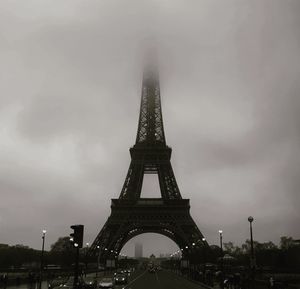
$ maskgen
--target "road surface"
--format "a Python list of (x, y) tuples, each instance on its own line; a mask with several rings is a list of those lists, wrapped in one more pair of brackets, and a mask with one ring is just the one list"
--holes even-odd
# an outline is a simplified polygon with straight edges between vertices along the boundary
[[(153, 273), (149, 273), (148, 270), (144, 271), (136, 270), (129, 278), (127, 284), (123, 285), (115, 285), (114, 289), (206, 289), (200, 285), (190, 281), (172, 272), (164, 270)], [(23, 284), (18, 286), (8, 286), (7, 289), (38, 289), (37, 284), (30, 286), (27, 284)], [(42, 289), (48, 289), (48, 285), (47, 282), (42, 282)], [(98, 276), (98, 280), (103, 279), (103, 271), (100, 275), (102, 276)], [(113, 275), (108, 273), (104, 276), (108, 277)], [(94, 276), (94, 274), (89, 274), (89, 276)]]
[(159, 271), (154, 273), (150, 273), (147, 271), (138, 271), (133, 274), (130, 279), (127, 285), (121, 285), (115, 286), (116, 289), (204, 289), (205, 287), (200, 286), (200, 285), (190, 281), (169, 271), (162, 270), (164, 271)]

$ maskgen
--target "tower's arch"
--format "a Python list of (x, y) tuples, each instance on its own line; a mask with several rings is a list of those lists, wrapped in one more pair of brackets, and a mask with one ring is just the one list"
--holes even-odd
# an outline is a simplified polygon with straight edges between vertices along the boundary
[(148, 226), (146, 227), (142, 225), (135, 226), (131, 226), (126, 230), (124, 230), (124, 233), (120, 235), (119, 239), (116, 240), (114, 247), (113, 245), (114, 250), (116, 253), (120, 253), (125, 245), (127, 243), (134, 238), (141, 235), (151, 233), (158, 234), (166, 237), (171, 240), (177, 245), (178, 249), (184, 251), (185, 245), (184, 238), (183, 238), (171, 227), (165, 224), (162, 224), (158, 226), (152, 225), (154, 226)]
[(180, 257), (181, 253), (180, 248), (176, 242), (167, 236), (158, 233), (148, 232), (147, 233), (143, 233), (135, 236), (128, 240), (123, 246), (120, 252), (121, 258), (122, 256), (135, 257), (148, 257), (153, 254), (157, 257), (161, 256), (161, 254), (168, 255), (176, 253), (176, 256)]
[(92, 252), (105, 262), (106, 259), (114, 258), (119, 255), (123, 247), (129, 240), (138, 235), (145, 233), (157, 233), (166, 236), (175, 242), (180, 249), (184, 257), (188, 257), (194, 254), (199, 249), (208, 248), (208, 244), (192, 219), (189, 213), (189, 200), (182, 199), (178, 200), (148, 199), (149, 198), (135, 201), (116, 199), (112, 199), (112, 212), (106, 223), (98, 235), (91, 248)]

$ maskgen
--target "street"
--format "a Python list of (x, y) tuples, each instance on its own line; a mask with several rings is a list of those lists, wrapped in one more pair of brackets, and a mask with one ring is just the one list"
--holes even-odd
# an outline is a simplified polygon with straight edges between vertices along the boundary
[[(206, 288), (199, 285), (193, 282), (189, 281), (182, 277), (177, 275), (174, 273), (169, 271), (165, 271), (165, 270), (153, 273), (149, 273), (148, 271), (142, 271), (138, 270), (133, 273), (129, 279), (128, 283), (124, 285), (117, 285), (113, 288), (118, 289), (202, 289)], [(23, 284), (19, 286), (8, 286), (7, 289), (30, 289), (37, 288), (37, 286), (28, 286), (27, 284)], [(47, 282), (43, 282), (42, 289), (47, 289)], [(98, 278), (101, 279), (102, 277)], [(109, 277), (109, 275), (106, 276)]]
[(147, 272), (149, 271), (138, 271), (133, 274), (129, 281), (127, 285), (119, 285), (114, 288), (123, 289), (196, 289), (206, 288), (187, 280), (186, 279), (171, 272), (163, 270), (158, 272), (152, 273)]

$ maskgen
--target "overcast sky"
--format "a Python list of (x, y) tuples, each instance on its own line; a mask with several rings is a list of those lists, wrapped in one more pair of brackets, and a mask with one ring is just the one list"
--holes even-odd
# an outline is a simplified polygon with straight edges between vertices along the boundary
[[(76, 223), (85, 224), (85, 242), (92, 242), (110, 214), (110, 199), (118, 197), (125, 179), (130, 160), (128, 149), (134, 144), (139, 111), (143, 52), (149, 42), (154, 43), (159, 55), (163, 114), (167, 144), (173, 148), (172, 163), (182, 196), (191, 200), (191, 214), (210, 244), (218, 244), (218, 229), (223, 228), (225, 241), (242, 242), (249, 236), (247, 216), (254, 215), (254, 239), (261, 241), (279, 241), (280, 236), (287, 235), (299, 238), (300, 136), (300, 0), (189, 0), (127, 0), (80, 1), (76, 0), (0, 0), (0, 243), (22, 243), (38, 249), (41, 244), (41, 229), (47, 228), (47, 248), (60, 237), (70, 234), (69, 226)], [(152, 234), (144, 246), (146, 253), (173, 250), (169, 242)], [(144, 197), (159, 196), (157, 191), (150, 195), (151, 179), (146, 186)], [(122, 250), (132, 251), (134, 240)]]

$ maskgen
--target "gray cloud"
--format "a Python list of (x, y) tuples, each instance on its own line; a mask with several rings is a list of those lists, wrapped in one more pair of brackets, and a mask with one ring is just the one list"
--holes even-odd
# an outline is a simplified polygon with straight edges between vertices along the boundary
[[(1, 207), (0, 214), (1, 242), (13, 244), (21, 242), (39, 248), (41, 228), (48, 227), (48, 246), (60, 236), (68, 234), (70, 224), (78, 222), (86, 224), (86, 241), (91, 242), (109, 215), (110, 198), (118, 197), (130, 161), (128, 148), (134, 144), (139, 108), (143, 51), (150, 41), (154, 40), (160, 59), (161, 87), (165, 128), (168, 144), (173, 147), (173, 165), (183, 197), (191, 199), (192, 215), (210, 243), (217, 243), (217, 230), (222, 227), (226, 241), (231, 240), (240, 243), (248, 237), (247, 217), (251, 214), (255, 217), (255, 239), (277, 241), (281, 235), (299, 236), (298, 220), (299, 188), (299, 76), (300, 70), (299, 1), (215, 1), (115, 1), (89, 2), (77, 1), (41, 2), (33, 1), (2, 1), (0, 5), (0, 59), (2, 64), (0, 71), (0, 175)], [(162, 248), (168, 249), (171, 245), (162, 239)], [(149, 245), (148, 253), (154, 249)]]

